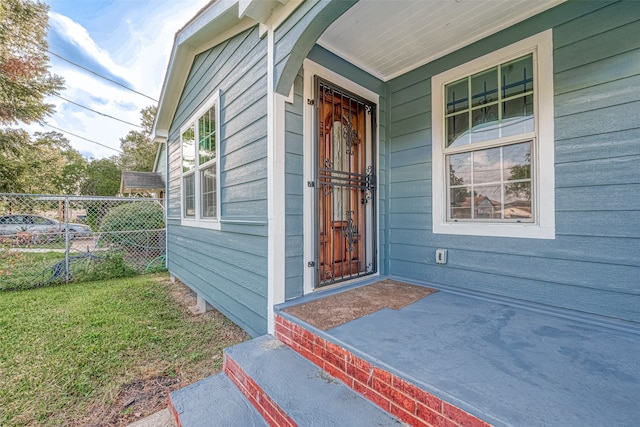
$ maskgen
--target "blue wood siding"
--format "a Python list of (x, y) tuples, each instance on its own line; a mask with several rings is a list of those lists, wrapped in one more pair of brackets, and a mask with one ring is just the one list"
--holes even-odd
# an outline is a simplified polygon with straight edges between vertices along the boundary
[[(242, 33), (196, 56), (182, 93), (170, 130), (168, 142), (169, 175), (168, 212), (168, 264), (170, 272), (194, 290), (253, 336), (264, 334), (267, 330), (267, 133), (267, 46), (266, 39), (259, 37), (257, 27)], [(221, 90), (218, 132), (221, 179), (221, 230), (181, 226), (180, 207), (181, 200), (180, 129), (192, 116), (217, 90)]]
[[(390, 110), (389, 258), (391, 275), (466, 290), (477, 291), (575, 311), (640, 322), (640, 157), (640, 2), (635, 1), (616, 2), (568, 2), (389, 82)], [(554, 42), (556, 230), (555, 240), (495, 238), (433, 234), (431, 212), (431, 76), (548, 28), (553, 28)], [(448, 248), (448, 263), (443, 266), (435, 264), (435, 248)]]

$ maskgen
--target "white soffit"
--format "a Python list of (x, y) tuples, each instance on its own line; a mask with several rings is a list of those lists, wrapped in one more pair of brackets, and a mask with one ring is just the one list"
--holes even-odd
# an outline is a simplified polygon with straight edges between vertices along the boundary
[(387, 81), (501, 30), (561, 3), (566, 0), (360, 0), (329, 27), (319, 39), (318, 44), (381, 79)]

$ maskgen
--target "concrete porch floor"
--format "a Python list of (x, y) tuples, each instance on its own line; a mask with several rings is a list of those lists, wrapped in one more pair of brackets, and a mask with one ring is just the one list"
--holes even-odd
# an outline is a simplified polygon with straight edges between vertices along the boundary
[(628, 324), (602, 324), (580, 320), (469, 295), (441, 291), (398, 310), (386, 308), (326, 331), (317, 332), (357, 355), (379, 365), (394, 374), (494, 425), (533, 426), (636, 426), (640, 417), (640, 329)]

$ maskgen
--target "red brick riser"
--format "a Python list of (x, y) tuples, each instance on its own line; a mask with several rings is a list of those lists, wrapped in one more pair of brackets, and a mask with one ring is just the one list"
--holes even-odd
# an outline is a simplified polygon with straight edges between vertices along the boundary
[(180, 421), (180, 418), (178, 413), (174, 406), (172, 401), (170, 397), (168, 400), (168, 407), (174, 420), (175, 420), (176, 424), (177, 427), (183, 427)]
[(297, 424), (287, 415), (285, 411), (276, 404), (261, 388), (235, 361), (225, 354), (223, 369), (225, 373), (261, 415), (270, 426), (275, 427), (297, 427)]
[(410, 425), (417, 427), (490, 427), (491, 425), (459, 408), (450, 404), (406, 381), (354, 355), (348, 351), (306, 330), (299, 325), (276, 315), (276, 337), (292, 349), (372, 402)]

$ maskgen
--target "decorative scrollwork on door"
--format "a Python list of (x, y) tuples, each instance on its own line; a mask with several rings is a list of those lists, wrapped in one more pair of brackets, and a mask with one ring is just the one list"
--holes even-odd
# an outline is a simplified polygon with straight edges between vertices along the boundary
[(354, 243), (356, 242), (358, 233), (358, 227), (354, 223), (353, 219), (354, 211), (347, 211), (347, 223), (346, 227), (344, 227), (343, 231), (343, 235), (345, 236), (347, 244), (347, 251), (351, 254), (354, 250)]
[(317, 171), (316, 181), (319, 185), (317, 196), (317, 218), (318, 286), (323, 286), (375, 272), (375, 220), (375, 176), (373, 144), (373, 130), (375, 105), (329, 83), (317, 78), (315, 106), (317, 113), (317, 143), (316, 147)]
[(354, 146), (358, 144), (359, 140), (358, 136), (358, 132), (353, 128), (351, 119), (350, 114), (346, 119), (346, 123), (343, 123), (342, 128), (342, 136), (346, 148), (345, 153), (350, 156), (354, 155)]

